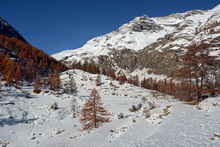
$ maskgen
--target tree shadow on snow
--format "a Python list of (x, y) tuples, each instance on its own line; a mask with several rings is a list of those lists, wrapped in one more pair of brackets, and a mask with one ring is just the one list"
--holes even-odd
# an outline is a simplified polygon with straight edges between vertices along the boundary
[(5, 125), (12, 126), (23, 123), (24, 124), (29, 124), (33, 122), (39, 118), (33, 118), (24, 120), (22, 119), (8, 118), (2, 118), (4, 119), (0, 119), (0, 127), (4, 127)]
[(83, 98), (89, 98), (89, 95), (81, 95), (78, 97)]

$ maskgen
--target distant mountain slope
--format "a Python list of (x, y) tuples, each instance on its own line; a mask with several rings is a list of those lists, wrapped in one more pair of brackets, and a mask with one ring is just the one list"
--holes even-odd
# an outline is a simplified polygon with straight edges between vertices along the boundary
[(2, 18), (0, 16), (0, 75), (9, 83), (20, 83), (20, 82), (25, 80), (29, 82), (32, 82), (38, 74), (42, 76), (47, 76), (51, 73), (58, 73), (63, 71), (67, 69), (67, 67), (59, 61), (48, 55), (41, 50), (32, 46), (29, 44), (27, 42), (9, 23)]
[(178, 60), (178, 56), (183, 52), (188, 45), (194, 41), (197, 42), (200, 40), (206, 40), (210, 42), (216, 50), (215, 54), (220, 53), (219, 49), (220, 47), (220, 4), (214, 8), (210, 10), (195, 10), (182, 13), (178, 13), (163, 17), (157, 17), (151, 18), (145, 15), (136, 18), (128, 23), (123, 25), (117, 30), (96, 38), (90, 40), (81, 48), (73, 50), (67, 50), (53, 55), (53, 57), (61, 61), (69, 66), (73, 64), (80, 63), (80, 64), (91, 63), (96, 64), (103, 69), (107, 70), (122, 71), (134, 74), (141, 70), (144, 75), (152, 74), (172, 76), (176, 68)]
[(9, 37), (14, 37), (24, 42), (28, 43), (20, 33), (14, 28), (4, 19), (1, 17), (0, 18), (0, 35), (3, 35)]

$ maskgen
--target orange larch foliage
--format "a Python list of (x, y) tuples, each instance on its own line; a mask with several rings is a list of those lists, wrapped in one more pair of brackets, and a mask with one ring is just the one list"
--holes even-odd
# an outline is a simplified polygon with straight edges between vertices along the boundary
[(15, 72), (14, 78), (16, 83), (16, 87), (18, 85), (20, 85), (20, 83), (22, 80), (22, 72), (20, 66), (18, 66)]
[(31, 82), (35, 79), (36, 75), (36, 73), (38, 73), (42, 76), (46, 74), (47, 75), (48, 75), (52, 72), (56, 73), (57, 72), (63, 71), (67, 69), (67, 67), (60, 62), (55, 60), (55, 59), (44, 53), (40, 50), (32, 46), (13, 37), (11, 38), (1, 35), (0, 36), (0, 45), (1, 49), (0, 54), (0, 72), (2, 72), (4, 77), (6, 77), (10, 69), (11, 75), (13, 78), (16, 71), (18, 65), (22, 71), (22, 75), (27, 81)]
[(124, 75), (119, 75), (118, 78), (119, 84), (122, 85), (125, 81), (126, 83), (127, 79), (125, 75), (123, 74)]
[(40, 75), (38, 73), (35, 80), (34, 89), (33, 91), (36, 93), (40, 93), (41, 92), (40, 88), (41, 84), (40, 79)]
[(84, 107), (82, 109), (82, 116), (80, 120), (80, 121), (82, 125), (83, 130), (86, 130), (94, 128), (98, 128), (101, 124), (105, 122), (109, 122), (110, 121), (108, 115), (109, 117), (109, 112), (103, 107), (103, 103), (101, 102), (101, 98), (97, 90), (95, 88), (91, 90), (90, 97), (84, 105)]
[(13, 80), (12, 79), (12, 75), (10, 70), (9, 70), (6, 76), (6, 81), (8, 84), (12, 84)]

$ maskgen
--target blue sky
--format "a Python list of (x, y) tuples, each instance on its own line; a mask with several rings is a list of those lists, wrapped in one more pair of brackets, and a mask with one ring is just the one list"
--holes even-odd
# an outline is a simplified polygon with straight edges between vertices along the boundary
[(26, 40), (31, 44), (49, 54), (57, 53), (66, 49), (75, 49), (81, 47), (89, 40), (93, 38), (110, 32), (115, 30), (123, 24), (132, 20), (137, 16), (145, 14), (151, 17), (171, 15), (171, 13), (182, 12), (195, 9), (202, 9), (206, 10), (214, 7), (220, 3), (220, 0), (7, 0), (1, 1), (0, 15), (4, 18), (23, 35)]

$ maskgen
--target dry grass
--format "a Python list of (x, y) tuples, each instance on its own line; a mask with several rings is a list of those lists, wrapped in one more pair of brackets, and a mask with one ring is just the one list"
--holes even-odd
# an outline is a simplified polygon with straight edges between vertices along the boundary
[(198, 105), (200, 103), (197, 101), (189, 101), (191, 102), (186, 102), (183, 104), (194, 105)]

